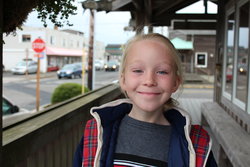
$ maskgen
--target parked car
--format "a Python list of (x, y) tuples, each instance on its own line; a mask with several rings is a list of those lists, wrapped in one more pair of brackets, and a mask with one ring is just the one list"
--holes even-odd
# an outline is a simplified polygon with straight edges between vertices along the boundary
[(37, 63), (38, 62), (32, 61), (22, 61), (20, 62), (10, 71), (14, 74), (25, 74), (26, 72), (29, 73), (36, 73), (38, 68)]
[(99, 60), (95, 60), (94, 64), (95, 68), (95, 70), (103, 70), (104, 69), (104, 65), (103, 61)]
[(228, 68), (227, 67), (226, 74), (226, 80), (227, 82), (231, 82), (233, 78), (232, 71), (232, 69)]
[[(100, 60), (95, 60), (94, 65), (95, 66), (95, 70), (103, 70), (104, 68), (104, 63)], [(86, 60), (84, 67), (85, 68), (85, 72), (88, 72), (88, 63)], [(82, 66), (82, 62), (77, 62), (79, 63), (75, 63), (73, 64), (77, 64)]]
[(59, 67), (55, 65), (48, 65), (47, 70), (47, 72), (58, 71), (59, 69)]
[(240, 63), (239, 65), (238, 63), (238, 70), (240, 73), (241, 74), (246, 74), (247, 72), (247, 68), (248, 68), (247, 64)]
[(74, 63), (76, 64), (67, 64), (62, 67), (62, 69), (58, 70), (57, 73), (58, 79), (65, 78), (76, 78), (77, 76), (81, 78), (82, 70), (82, 68), (80, 64)]
[(107, 62), (107, 65), (106, 63), (104, 67), (105, 71), (118, 71), (119, 69), (119, 65), (120, 65), (118, 61), (114, 60), (111, 60)]
[(88, 62), (85, 62), (84, 69), (85, 67), (85, 72), (88, 72)]
[(35, 113), (35, 110), (31, 111), (19, 107), (9, 100), (6, 97), (2, 96), (2, 119), (3, 123), (2, 124), (3, 128), (14, 123), (19, 121), (30, 116), (34, 113)]
[[(88, 64), (87, 63), (89, 62), (85, 62), (84, 69), (85, 67), (85, 72), (88, 72)], [(82, 70), (82, 62), (75, 62), (77, 63), (72, 63), (79, 66), (80, 66)]]
[(2, 116), (9, 115), (19, 112), (19, 108), (15, 105), (14, 105), (8, 100), (4, 97), (2, 97), (2, 115), (4, 115)]

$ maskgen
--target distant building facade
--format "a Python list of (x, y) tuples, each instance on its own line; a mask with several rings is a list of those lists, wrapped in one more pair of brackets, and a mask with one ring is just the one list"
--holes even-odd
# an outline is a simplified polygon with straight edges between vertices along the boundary
[(106, 61), (113, 60), (118, 60), (120, 62), (122, 57), (123, 51), (123, 45), (119, 44), (108, 44), (105, 49), (105, 57)]
[[(182, 65), (185, 72), (203, 74), (210, 75), (214, 74), (215, 70), (214, 64), (215, 60), (215, 56), (214, 58), (215, 53), (216, 37), (216, 32), (214, 31), (208, 31), (202, 30), (198, 31), (198, 30), (194, 31), (188, 30), (173, 30), (169, 29), (169, 37), (171, 41), (177, 38), (182, 39), (178, 41), (174, 41), (174, 44), (181, 54)], [(189, 48), (184, 46), (189, 45)], [(191, 44), (194, 47), (190, 47)]]
[[(43, 57), (39, 60), (41, 64), (40, 69), (41, 72), (47, 72), (48, 67), (53, 66), (57, 66), (61, 67), (66, 64), (77, 62), (81, 62), (83, 54), (85, 54), (85, 62), (88, 58), (87, 54), (88, 46), (88, 39), (85, 38), (83, 32), (72, 30), (63, 30), (43, 28), (37, 28), (24, 26), (21, 30), (17, 30), (16, 35), (12, 35), (4, 36), (3, 39), (5, 43), (3, 46), (3, 65), (5, 66), (5, 70), (10, 70), (19, 62), (24, 59), (31, 59), (37, 61), (36, 53), (32, 50), (32, 43), (36, 38), (40, 38), (45, 41), (46, 45), (45, 51), (41, 53)], [(94, 49), (94, 59), (104, 59), (105, 48), (104, 43), (95, 40)]]

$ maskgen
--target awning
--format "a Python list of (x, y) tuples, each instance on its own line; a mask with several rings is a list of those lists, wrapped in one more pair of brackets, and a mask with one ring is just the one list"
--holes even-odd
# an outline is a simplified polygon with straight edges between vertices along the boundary
[(60, 48), (46, 47), (46, 54), (48, 55), (63, 56), (82, 56), (83, 54), (83, 50), (70, 49)]
[(186, 41), (179, 38), (175, 38), (171, 40), (172, 44), (174, 45), (176, 49), (181, 50), (193, 50), (193, 42), (190, 41)]

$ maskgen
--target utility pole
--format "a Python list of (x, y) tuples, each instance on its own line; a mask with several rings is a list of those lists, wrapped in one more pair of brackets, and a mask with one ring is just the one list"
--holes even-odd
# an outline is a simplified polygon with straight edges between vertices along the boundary
[(91, 9), (90, 10), (90, 22), (89, 37), (89, 41), (88, 58), (88, 87), (91, 91), (93, 88), (93, 69), (94, 71), (93, 62), (93, 56), (94, 40), (94, 24), (95, 18), (94, 20), (95, 12), (95, 11)]

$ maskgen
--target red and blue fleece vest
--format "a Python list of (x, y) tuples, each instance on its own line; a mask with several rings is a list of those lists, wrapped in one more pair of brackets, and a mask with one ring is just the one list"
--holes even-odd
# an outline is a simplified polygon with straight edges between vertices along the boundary
[[(87, 167), (93, 167), (94, 165), (94, 161), (97, 149), (98, 139), (97, 141), (98, 135), (97, 125), (96, 120), (92, 119), (87, 122), (84, 132), (83, 152), (83, 159), (82, 166)], [(196, 167), (200, 167), (204, 166), (205, 160), (209, 150), (209, 144), (210, 138), (206, 130), (204, 129), (199, 125), (192, 125), (191, 129), (190, 136), (196, 155)]]

